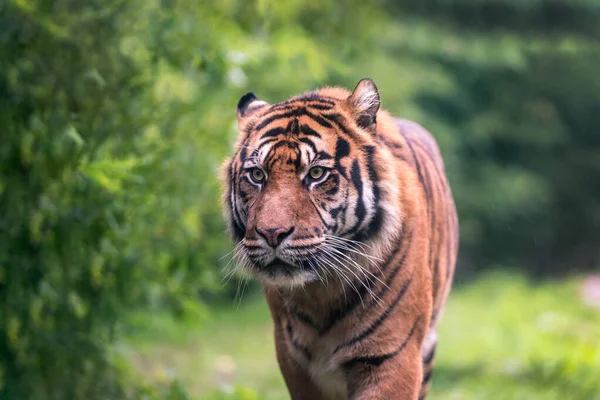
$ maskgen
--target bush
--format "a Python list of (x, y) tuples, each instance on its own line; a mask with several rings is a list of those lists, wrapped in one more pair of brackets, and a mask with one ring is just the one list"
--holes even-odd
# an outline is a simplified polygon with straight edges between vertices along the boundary
[(0, 158), (0, 399), (88, 399), (102, 396), (114, 398), (124, 395), (123, 388), (110, 364), (105, 347), (114, 336), (115, 321), (124, 310), (139, 303), (145, 288), (156, 276), (145, 277), (131, 252), (126, 251), (128, 211), (123, 205), (127, 199), (123, 194), (128, 187), (139, 185), (134, 172), (146, 163), (146, 155), (136, 150), (155, 107), (150, 96), (151, 76), (137, 65), (133, 57), (122, 50), (129, 26), (123, 22), (132, 18), (136, 3), (120, 1), (73, 1), (56, 2), (34, 1), (12, 1), (0, 6), (0, 124), (2, 130)]

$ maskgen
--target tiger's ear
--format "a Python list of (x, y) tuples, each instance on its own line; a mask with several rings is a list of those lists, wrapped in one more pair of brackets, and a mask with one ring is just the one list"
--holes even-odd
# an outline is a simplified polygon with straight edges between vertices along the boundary
[(349, 106), (352, 111), (352, 114), (359, 127), (369, 130), (375, 130), (377, 113), (380, 107), (380, 98), (378, 90), (374, 82), (370, 78), (366, 78), (359, 81), (351, 96), (347, 100)]
[(241, 124), (244, 119), (251, 115), (257, 110), (263, 107), (268, 105), (268, 103), (257, 98), (254, 93), (250, 92), (242, 96), (238, 102), (237, 107), (237, 114), (238, 122)]

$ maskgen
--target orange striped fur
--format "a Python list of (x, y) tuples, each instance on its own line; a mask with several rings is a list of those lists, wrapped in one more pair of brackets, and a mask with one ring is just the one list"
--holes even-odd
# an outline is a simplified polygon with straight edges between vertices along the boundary
[(223, 165), (224, 196), (223, 201), (230, 234), (235, 243), (240, 268), (256, 277), (263, 285), (273, 318), (277, 358), (292, 400), (375, 399), (424, 399), (429, 388), (437, 340), (436, 329), (440, 314), (451, 288), (458, 248), (458, 219), (439, 150), (434, 139), (425, 129), (413, 122), (394, 118), (381, 108), (377, 88), (370, 79), (362, 79), (352, 93), (340, 88), (324, 88), (272, 105), (257, 99), (251, 92), (242, 97), (238, 105), (239, 138), (234, 156)]

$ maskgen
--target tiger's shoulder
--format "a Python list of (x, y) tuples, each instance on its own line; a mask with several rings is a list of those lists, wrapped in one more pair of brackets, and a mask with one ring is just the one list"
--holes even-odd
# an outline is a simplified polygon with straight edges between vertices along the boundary
[(389, 112), (382, 109), (378, 115), (378, 126), (377, 133), (380, 138), (382, 144), (390, 148), (397, 158), (406, 159), (414, 158), (415, 154), (420, 153), (424, 153), (428, 159), (444, 172), (444, 160), (437, 140), (424, 126), (414, 121), (404, 118), (392, 116)]

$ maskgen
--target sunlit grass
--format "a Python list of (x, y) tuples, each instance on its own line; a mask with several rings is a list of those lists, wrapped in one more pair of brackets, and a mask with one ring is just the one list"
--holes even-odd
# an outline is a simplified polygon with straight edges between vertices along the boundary
[(578, 280), (571, 280), (562, 284), (550, 283), (532, 286), (524, 280), (504, 275), (490, 275), (476, 283), (457, 291), (452, 295), (441, 326), (437, 368), (434, 374), (433, 399), (600, 399), (600, 310), (589, 308), (581, 303)]
[[(575, 279), (560, 283), (531, 284), (519, 277), (504, 273), (489, 275), (476, 282), (455, 290), (452, 294), (441, 325), (437, 367), (434, 373), (432, 399), (600, 399), (600, 310), (583, 305), (579, 295), (579, 282)], [(239, 398), (276, 400), (289, 398), (275, 360), (270, 317), (267, 306), (259, 295), (245, 299), (240, 307), (215, 310), (209, 320), (181, 323), (163, 315), (134, 317), (125, 347), (129, 358), (137, 371), (151, 381), (166, 381), (176, 378), (192, 393), (203, 399)], [(237, 386), (250, 389), (244, 393), (227, 395)]]

